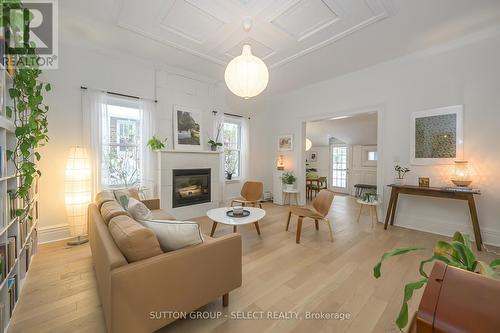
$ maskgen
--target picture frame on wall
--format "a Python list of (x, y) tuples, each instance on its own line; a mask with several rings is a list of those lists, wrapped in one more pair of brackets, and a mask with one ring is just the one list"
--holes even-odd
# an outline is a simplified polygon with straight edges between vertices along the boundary
[(204, 141), (203, 139), (202, 114), (200, 110), (183, 106), (174, 105), (173, 112), (173, 118), (174, 150), (202, 150)]
[(432, 165), (453, 164), (454, 161), (463, 159), (463, 105), (458, 105), (415, 112), (411, 115), (410, 131), (411, 135), (410, 160), (412, 165)]
[(282, 135), (278, 137), (279, 150), (282, 151), (292, 151), (293, 149), (293, 135)]
[(318, 158), (318, 153), (314, 151), (315, 152), (311, 152), (310, 154), (310, 158), (309, 161), (312, 162), (317, 162)]

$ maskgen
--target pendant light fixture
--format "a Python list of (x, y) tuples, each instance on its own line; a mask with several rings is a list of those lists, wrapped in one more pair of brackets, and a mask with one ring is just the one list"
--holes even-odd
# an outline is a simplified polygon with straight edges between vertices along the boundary
[[(225, 70), (225, 82), (230, 91), (236, 95), (247, 99), (259, 95), (267, 86), (269, 79), (269, 72), (264, 62), (259, 58), (253, 55), (249, 44), (245, 44), (243, 47), (242, 54), (236, 57), (230, 61)], [(243, 27), (246, 32), (249, 32), (253, 21), (248, 17), (243, 20)]]

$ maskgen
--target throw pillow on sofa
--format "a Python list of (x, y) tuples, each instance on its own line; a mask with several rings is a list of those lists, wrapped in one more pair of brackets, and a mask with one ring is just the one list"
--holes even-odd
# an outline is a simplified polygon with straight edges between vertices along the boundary
[(138, 221), (143, 220), (149, 220), (152, 218), (152, 214), (151, 210), (147, 208), (147, 206), (143, 203), (129, 196), (128, 201), (128, 205), (126, 209), (132, 216), (134, 219)]
[(203, 237), (199, 226), (196, 222), (182, 221), (160, 220), (141, 220), (140, 223), (154, 232), (158, 240), (163, 251), (172, 251), (192, 245), (203, 243)]

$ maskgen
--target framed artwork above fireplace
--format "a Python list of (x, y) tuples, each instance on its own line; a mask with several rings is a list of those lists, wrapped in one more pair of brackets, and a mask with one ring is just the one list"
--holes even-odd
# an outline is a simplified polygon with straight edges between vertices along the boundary
[(173, 119), (174, 149), (179, 150), (202, 150), (204, 141), (202, 135), (203, 131), (202, 124), (202, 115), (199, 110), (183, 106), (174, 105), (173, 112)]

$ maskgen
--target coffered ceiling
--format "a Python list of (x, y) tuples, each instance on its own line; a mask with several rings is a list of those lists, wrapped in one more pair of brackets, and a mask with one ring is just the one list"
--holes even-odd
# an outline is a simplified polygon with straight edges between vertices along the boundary
[[(118, 26), (165, 44), (204, 58), (220, 65), (224, 65), (235, 56), (241, 54), (242, 44), (249, 43), (252, 47), (253, 53), (263, 59), (271, 69), (287, 63), (297, 58), (319, 49), (389, 16), (388, 11), (380, 0), (210, 0), (149, 0), (146, 7), (143, 2), (133, 0), (124, 0), (119, 12), (117, 22)], [(249, 32), (245, 32), (242, 24), (244, 20), (252, 22), (252, 27)]]
[[(408, 54), (453, 41), (480, 31), (499, 30), (500, 16), (500, 0), (84, 0), (59, 0), (59, 29), (61, 42), (100, 52), (110, 51), (114, 54), (137, 57), (155, 66), (165, 64), (196, 73), (223, 84), (225, 67), (229, 60), (241, 53), (242, 44), (251, 43), (254, 53), (263, 59), (270, 69), (270, 79), (268, 87), (257, 99), (298, 88), (316, 82), (358, 70)], [(242, 23), (249, 16), (254, 24), (248, 33), (243, 30)]]

